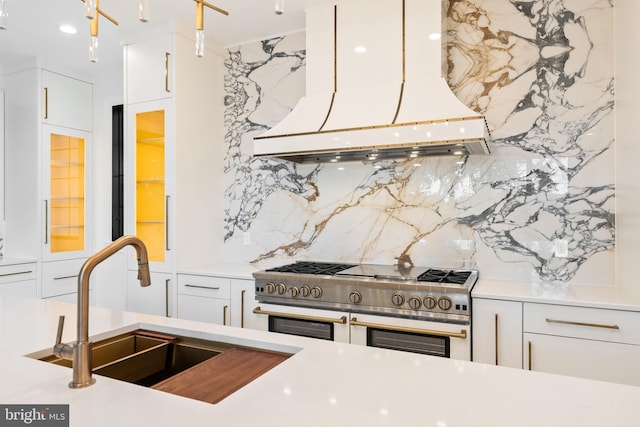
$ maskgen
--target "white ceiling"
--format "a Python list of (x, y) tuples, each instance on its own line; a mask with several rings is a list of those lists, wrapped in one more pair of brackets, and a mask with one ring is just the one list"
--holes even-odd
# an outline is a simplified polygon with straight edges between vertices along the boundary
[[(195, 2), (191, 0), (151, 0), (150, 21), (144, 24), (137, 20), (137, 0), (100, 0), (100, 8), (120, 22), (118, 27), (101, 17), (99, 23), (99, 63), (90, 63), (88, 59), (89, 20), (84, 17), (84, 5), (81, 0), (6, 0), (8, 10), (7, 31), (0, 31), (0, 67), (32, 56), (41, 57), (45, 62), (62, 63), (68, 68), (89, 76), (100, 74), (121, 66), (122, 56), (120, 41), (122, 35), (175, 18), (191, 25), (195, 25)], [(222, 46), (226, 47), (305, 29), (305, 8), (323, 4), (340, 2), (336, 0), (285, 0), (285, 13), (279, 16), (274, 13), (274, 0), (208, 0), (208, 2), (229, 12), (228, 17), (205, 7), (205, 25), (206, 39), (216, 39)], [(64, 34), (57, 29), (60, 24), (71, 24), (78, 28), (78, 33), (74, 35)]]

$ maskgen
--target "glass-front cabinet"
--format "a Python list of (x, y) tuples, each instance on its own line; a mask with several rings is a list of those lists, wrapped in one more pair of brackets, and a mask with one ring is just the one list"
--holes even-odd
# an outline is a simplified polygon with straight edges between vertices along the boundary
[[(128, 147), (128, 179), (125, 188), (125, 200), (128, 205), (125, 224), (125, 233), (134, 234), (143, 240), (147, 248), (151, 270), (157, 272), (170, 272), (172, 268), (171, 257), (171, 205), (170, 164), (171, 157), (170, 153), (171, 129), (167, 120), (171, 113), (169, 103), (162, 100), (128, 106), (127, 121), (127, 130), (131, 143)], [(136, 260), (132, 252), (129, 269), (137, 269)]]
[(48, 260), (64, 259), (89, 255), (91, 249), (88, 244), (88, 195), (87, 186), (89, 167), (89, 156), (91, 144), (91, 134), (87, 132), (48, 125), (43, 125), (44, 154), (43, 164), (45, 165), (43, 173), (44, 216), (43, 259)]

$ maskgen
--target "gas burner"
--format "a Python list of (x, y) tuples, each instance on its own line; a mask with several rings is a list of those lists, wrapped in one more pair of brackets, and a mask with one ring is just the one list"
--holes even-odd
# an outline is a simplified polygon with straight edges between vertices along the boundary
[(320, 262), (310, 262), (300, 261), (293, 264), (286, 265), (266, 270), (266, 271), (271, 272), (293, 273), (298, 274), (325, 275), (330, 275), (332, 276), (341, 271), (355, 266), (355, 264), (344, 264)]
[(468, 278), (472, 273), (469, 271), (444, 270), (436, 269), (429, 269), (417, 277), (417, 280), (421, 282), (446, 283), (453, 284), (457, 284), (461, 285), (465, 284)]

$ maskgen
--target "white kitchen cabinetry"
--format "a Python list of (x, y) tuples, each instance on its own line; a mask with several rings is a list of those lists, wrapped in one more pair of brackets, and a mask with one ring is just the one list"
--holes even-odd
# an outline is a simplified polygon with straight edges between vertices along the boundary
[(476, 298), (473, 301), (472, 313), (473, 343), (473, 361), (517, 368), (522, 368), (522, 302)]
[[(84, 258), (93, 253), (92, 176), (92, 84), (44, 69), (35, 64), (4, 75), (6, 108), (5, 145), (5, 256), (35, 258), (42, 264), (43, 272), (57, 268), (46, 263)], [(49, 297), (62, 294), (52, 294), (44, 282), (39, 285), (38, 296)]]
[(255, 299), (255, 282), (251, 279), (231, 279), (231, 326), (253, 329), (258, 329), (258, 316), (253, 313), (253, 309), (257, 307), (258, 303)]
[[(136, 235), (144, 241), (149, 253), (151, 272), (175, 275), (179, 268), (188, 265), (204, 265), (219, 253), (220, 231), (222, 227), (222, 214), (217, 203), (223, 198), (222, 182), (224, 151), (223, 100), (223, 82), (224, 70), (222, 54), (209, 49), (202, 59), (195, 56), (191, 28), (183, 30), (180, 25), (173, 23), (131, 35), (125, 39), (125, 116), (126, 122), (125, 207), (125, 233)], [(172, 306), (160, 292), (153, 296), (163, 299), (153, 304)], [(136, 258), (128, 257), (128, 270), (137, 270)], [(177, 300), (176, 286), (171, 286), (170, 300)], [(136, 284), (128, 283), (130, 291)]]
[(9, 265), (0, 266), (0, 294), (10, 294), (31, 297), (36, 297), (37, 271), (37, 263), (21, 263)]
[(224, 325), (229, 325), (231, 318), (230, 309), (231, 303), (230, 299), (231, 291), (231, 279), (223, 277), (219, 277), (206, 275), (184, 274), (178, 274), (178, 317), (182, 319), (201, 321)]
[(640, 385), (640, 370), (636, 369), (640, 354), (640, 313), (624, 311), (530, 303), (524, 303), (523, 365), (526, 369), (635, 385)]
[(175, 292), (174, 276), (172, 274), (153, 272), (150, 273), (151, 279), (151, 285), (142, 288), (138, 279), (138, 270), (131, 270), (127, 272), (127, 310), (133, 312), (144, 313), (169, 317), (173, 317), (173, 303)]

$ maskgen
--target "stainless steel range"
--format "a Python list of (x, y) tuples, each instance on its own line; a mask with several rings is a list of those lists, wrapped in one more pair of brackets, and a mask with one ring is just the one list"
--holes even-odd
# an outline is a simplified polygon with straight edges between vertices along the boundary
[[(467, 350), (455, 352), (463, 354), (461, 358), (470, 359), (471, 290), (478, 278), (478, 270), (445, 269), (396, 265), (346, 264), (319, 262), (298, 262), (254, 273), (256, 298), (263, 305), (254, 312), (269, 315), (268, 330), (336, 340), (334, 328), (347, 324), (343, 340), (354, 342), (352, 326), (364, 326), (367, 331), (366, 344), (446, 356), (450, 356), (450, 339), (464, 339)], [(436, 344), (443, 349), (436, 351), (421, 351), (411, 344), (405, 349), (407, 335), (435, 337)], [(378, 345), (382, 334), (386, 345)], [(424, 339), (420, 338), (418, 347), (422, 347)]]

